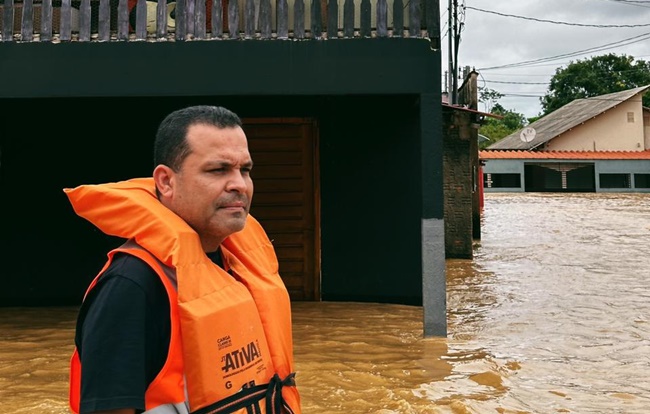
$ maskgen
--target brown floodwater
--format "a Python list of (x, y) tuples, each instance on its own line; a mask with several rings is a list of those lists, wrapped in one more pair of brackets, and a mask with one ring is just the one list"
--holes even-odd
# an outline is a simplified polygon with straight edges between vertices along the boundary
[[(474, 260), (447, 260), (448, 304), (448, 338), (423, 338), (421, 307), (383, 304), (298, 302), (293, 304), (297, 378), (305, 414), (348, 413), (407, 414), (448, 413), (650, 413), (650, 194), (486, 194), (481, 241), (476, 243)], [(5, 413), (67, 413), (67, 371), (74, 331), (75, 308), (0, 308), (0, 399)]]

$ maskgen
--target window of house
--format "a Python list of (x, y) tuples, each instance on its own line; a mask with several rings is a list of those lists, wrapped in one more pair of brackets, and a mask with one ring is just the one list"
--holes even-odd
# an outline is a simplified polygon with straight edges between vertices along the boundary
[(631, 179), (630, 174), (620, 173), (614, 173), (610, 174), (599, 174), (600, 184), (600, 188), (631, 188)]
[(634, 178), (635, 188), (637, 188), (650, 189), (650, 174), (634, 174)]
[(485, 173), (484, 176), (484, 188), (521, 188), (521, 175), (516, 173), (503, 174), (491, 173)]
[(627, 112), (627, 122), (630, 123), (634, 123), (634, 112)]

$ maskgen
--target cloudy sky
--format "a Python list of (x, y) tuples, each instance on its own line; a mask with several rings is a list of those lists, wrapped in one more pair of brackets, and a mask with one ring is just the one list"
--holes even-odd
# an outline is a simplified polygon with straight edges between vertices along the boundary
[[(458, 22), (462, 23), (458, 48), (458, 66), (474, 68), (479, 74), (479, 85), (495, 90), (506, 96), (497, 101), (504, 107), (529, 117), (538, 115), (541, 111), (539, 97), (545, 95), (550, 79), (558, 68), (567, 66), (571, 61), (582, 60), (609, 53), (626, 54), (640, 60), (650, 61), (650, 0), (457, 0)], [(449, 0), (440, 0), (442, 63), (443, 78), (449, 67), (449, 57), (448, 16)], [(481, 103), (478, 110), (490, 110)]]

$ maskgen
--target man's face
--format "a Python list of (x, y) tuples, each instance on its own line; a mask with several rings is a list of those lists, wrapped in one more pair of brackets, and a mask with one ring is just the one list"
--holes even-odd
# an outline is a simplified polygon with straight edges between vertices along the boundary
[(187, 140), (191, 153), (185, 158), (179, 171), (171, 173), (169, 183), (170, 190), (161, 200), (164, 204), (187, 222), (200, 236), (204, 250), (208, 252), (216, 250), (223, 240), (230, 235), (243, 229), (250, 207), (253, 194), (253, 184), (250, 174), (252, 167), (252, 161), (248, 149), (246, 136), (240, 127), (221, 129), (212, 125), (199, 124), (188, 127)]

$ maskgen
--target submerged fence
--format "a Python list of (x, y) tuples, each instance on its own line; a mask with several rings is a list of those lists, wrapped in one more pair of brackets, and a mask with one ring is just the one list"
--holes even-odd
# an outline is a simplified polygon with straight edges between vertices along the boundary
[(8, 42), (125, 41), (172, 41), (223, 39), (325, 39), (367, 37), (429, 37), (427, 25), (432, 33), (439, 33), (438, 0), (339, 0), (273, 0), (47, 0), (5, 0), (0, 7), (0, 41)]

